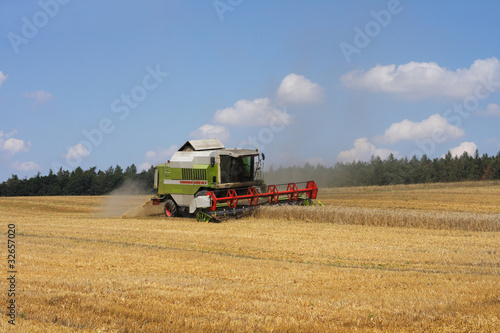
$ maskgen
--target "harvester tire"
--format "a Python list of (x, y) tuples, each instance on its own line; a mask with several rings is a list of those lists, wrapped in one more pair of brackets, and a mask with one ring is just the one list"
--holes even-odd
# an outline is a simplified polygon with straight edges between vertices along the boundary
[(165, 201), (164, 210), (166, 217), (174, 217), (178, 216), (178, 208), (175, 202), (171, 199), (168, 199)]

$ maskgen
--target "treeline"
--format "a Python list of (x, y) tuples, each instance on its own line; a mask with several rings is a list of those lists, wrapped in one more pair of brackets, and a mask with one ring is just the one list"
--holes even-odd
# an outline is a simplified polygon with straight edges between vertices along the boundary
[(266, 183), (271, 184), (286, 183), (292, 181), (298, 181), (315, 180), (319, 187), (365, 186), (378, 185), (410, 184), (440, 182), (452, 182), (500, 179), (500, 152), (495, 156), (489, 156), (485, 154), (480, 157), (477, 150), (474, 156), (465, 153), (459, 157), (453, 157), (449, 151), (444, 157), (431, 159), (424, 155), (419, 159), (415, 155), (412, 159), (405, 158), (397, 159), (391, 154), (387, 159), (383, 160), (379, 157), (374, 157), (368, 162), (337, 163), (333, 167), (315, 166), (308, 164), (302, 167), (287, 167), (271, 168), (265, 174)]
[(124, 170), (119, 166), (111, 167), (104, 171), (96, 171), (96, 166), (84, 171), (80, 166), (70, 172), (61, 168), (56, 174), (51, 169), (48, 175), (42, 177), (39, 172), (35, 177), (27, 179), (19, 179), (17, 175), (13, 175), (6, 181), (0, 184), (0, 196), (46, 196), (69, 195), (103, 195), (108, 194), (121, 186), (126, 182), (133, 182), (137, 188), (141, 189), (145, 192), (153, 192), (154, 166), (148, 170), (138, 173), (136, 166), (133, 164)]
[[(372, 157), (369, 162), (336, 163), (333, 167), (315, 166), (310, 165), (274, 168), (272, 165), (264, 175), (267, 184), (275, 184), (313, 180), (321, 187), (334, 187), (407, 184), (442, 182), (450, 182), (500, 179), (500, 152), (495, 156), (479, 155), (477, 151), (473, 157), (465, 153), (459, 157), (453, 157), (449, 152), (444, 157), (431, 159), (424, 155), (419, 159), (415, 156), (410, 159), (405, 158), (397, 159), (391, 154), (388, 158), (383, 160), (379, 157)], [(85, 170), (79, 167), (70, 172), (61, 168), (56, 174), (51, 169), (48, 175), (43, 176), (39, 173), (34, 177), (27, 179), (19, 179), (17, 175), (13, 175), (6, 181), (0, 184), (0, 196), (41, 196), (72, 195), (103, 195), (108, 194), (117, 189), (126, 182), (132, 182), (144, 192), (153, 193), (154, 167), (138, 173), (136, 166), (133, 164), (124, 170), (119, 166), (111, 167), (104, 171), (96, 171), (96, 167)]]

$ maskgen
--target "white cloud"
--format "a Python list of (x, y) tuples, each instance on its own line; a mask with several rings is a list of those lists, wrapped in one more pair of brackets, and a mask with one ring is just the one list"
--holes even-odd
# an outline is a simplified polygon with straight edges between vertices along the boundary
[(196, 130), (191, 132), (190, 136), (196, 139), (200, 139), (217, 138), (221, 141), (224, 142), (229, 139), (230, 135), (229, 131), (225, 126), (219, 125), (205, 124), (200, 127)]
[(39, 106), (37, 105), (44, 103), (45, 103), (49, 101), (53, 98), (52, 94), (49, 93), (42, 90), (38, 90), (40, 91), (28, 92), (30, 93), (24, 93), (23, 96), (29, 98), (34, 99), (34, 102), (33, 107)]
[[(459, 157), (465, 152), (467, 152), (469, 156), (474, 156), (477, 149), (477, 145), (473, 142), (462, 142), (459, 146), (452, 148), (449, 150), (453, 158), (454, 157)], [(444, 154), (442, 157), (446, 156)]]
[(284, 105), (296, 105), (311, 104), (321, 102), (323, 99), (323, 88), (318, 84), (313, 82), (301, 75), (291, 73), (282, 80), (277, 92), (277, 97), (279, 102)]
[(396, 157), (399, 153), (399, 152), (386, 149), (378, 148), (373, 144), (366, 138), (357, 138), (354, 143), (354, 148), (350, 150), (340, 152), (338, 156), (338, 160), (342, 162), (362, 161), (366, 161), (370, 160), (371, 156), (378, 156), (382, 159), (386, 159), (391, 153)]
[(3, 132), (5, 131), (0, 131), (0, 151), (4, 151), (12, 155), (22, 152), (28, 152), (31, 147), (31, 143), (29, 140), (26, 144), (24, 140), (14, 138), (10, 138), (19, 132), (15, 129), (8, 133)]
[[(24, 140), (12, 138), (9, 138), (5, 140), (0, 137), (0, 151), (5, 151), (10, 154), (14, 155), (20, 152), (28, 152), (31, 147), (31, 142), (25, 143)], [(9, 137), (3, 133), (1, 133), (7, 137)]]
[(4, 137), (4, 135), (7, 139), (8, 138), (18, 133), (17, 129), (15, 129), (8, 133), (4, 133), (6, 132), (0, 130), (0, 138)]
[(0, 89), (3, 83), (8, 77), (8, 75), (5, 75), (1, 70), (0, 73)]
[(12, 167), (17, 170), (22, 171), (28, 171), (41, 170), (41, 166), (36, 163), (32, 161), (28, 162), (22, 162), (16, 161), (16, 162), (11, 164), (11, 168)]
[(213, 120), (216, 123), (231, 126), (272, 126), (287, 125), (291, 122), (292, 116), (284, 111), (273, 106), (269, 98), (262, 98), (251, 101), (243, 99), (236, 102), (234, 106), (216, 111)]
[(90, 153), (86, 146), (80, 143), (77, 144), (69, 148), (67, 153), (62, 155), (68, 160), (79, 160), (84, 157), (86, 157), (90, 155)]
[(443, 142), (453, 140), (461, 137), (465, 135), (465, 132), (461, 129), (448, 123), (448, 122), (445, 118), (438, 114), (435, 114), (420, 122), (414, 122), (406, 119), (401, 122), (392, 124), (385, 132), (382, 136), (378, 136), (374, 138), (374, 142), (381, 144), (393, 144), (400, 141), (406, 141), (428, 139), (433, 139), (438, 142)]
[(154, 165), (167, 162), (171, 157), (179, 148), (177, 145), (172, 145), (168, 148), (158, 148), (157, 150), (153, 150), (147, 151), (145, 155), (146, 161), (138, 166), (138, 171), (148, 170), (152, 165)]
[[(190, 133), (190, 136), (197, 139), (210, 138), (218, 138), (222, 141), (228, 140), (231, 135), (228, 127), (235, 126), (263, 126), (268, 127), (273, 130), (278, 128), (282, 128), (292, 122), (294, 116), (286, 112), (286, 108), (278, 107), (276, 102), (267, 97), (252, 100), (242, 99), (237, 101), (233, 106), (216, 111), (210, 123), (203, 125)], [(282, 104), (291, 105), (295, 105), (311, 103), (317, 103), (323, 99), (323, 88), (317, 84), (312, 82), (303, 76), (292, 73), (283, 79), (277, 93), (277, 98)]]
[(496, 104), (489, 104), (486, 109), (487, 110), (479, 110), (475, 113), (474, 114), (476, 115), (490, 117), (500, 117), (500, 105)]
[(352, 71), (344, 75), (340, 79), (343, 84), (350, 88), (367, 90), (401, 95), (410, 99), (416, 99), (442, 96), (456, 98), (463, 98), (474, 95), (478, 86), (484, 86), (485, 81), (494, 82), (493, 86), (498, 86), (497, 82), (500, 75), (500, 62), (496, 57), (485, 59), (479, 59), (474, 62), (469, 69), (465, 68), (452, 71), (433, 62), (413, 62), (397, 66), (393, 64), (385, 66), (378, 65), (366, 72), (360, 70)]

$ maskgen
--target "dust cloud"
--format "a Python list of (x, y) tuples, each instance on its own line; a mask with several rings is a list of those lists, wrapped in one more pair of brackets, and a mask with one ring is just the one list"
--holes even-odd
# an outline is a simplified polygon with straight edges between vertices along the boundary
[(120, 217), (125, 218), (140, 217), (153, 216), (162, 214), (162, 210), (161, 206), (153, 206), (150, 199), (152, 197), (141, 184), (133, 181), (126, 181), (123, 185), (109, 194), (104, 201), (97, 214), (102, 217)]

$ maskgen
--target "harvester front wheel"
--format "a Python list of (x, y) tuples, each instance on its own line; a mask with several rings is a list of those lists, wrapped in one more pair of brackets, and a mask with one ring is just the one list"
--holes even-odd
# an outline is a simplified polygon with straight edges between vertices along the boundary
[(164, 208), (165, 214), (168, 217), (176, 217), (178, 214), (178, 208), (175, 202), (171, 199), (167, 199), (165, 202)]

